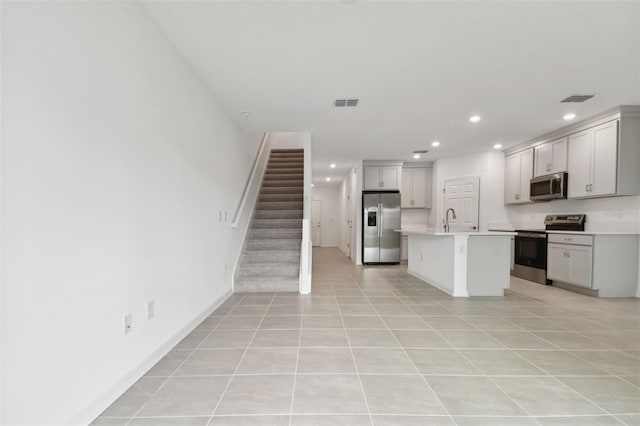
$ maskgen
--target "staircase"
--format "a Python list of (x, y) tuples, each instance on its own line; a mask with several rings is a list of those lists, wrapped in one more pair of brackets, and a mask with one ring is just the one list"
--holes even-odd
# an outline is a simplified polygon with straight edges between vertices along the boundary
[(271, 151), (255, 210), (234, 279), (234, 292), (299, 292), (299, 271), (302, 234), (304, 163), (304, 149), (275, 149)]

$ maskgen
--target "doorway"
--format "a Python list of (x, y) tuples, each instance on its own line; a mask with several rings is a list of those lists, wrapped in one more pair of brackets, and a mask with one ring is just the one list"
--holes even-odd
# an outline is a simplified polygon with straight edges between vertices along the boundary
[(450, 232), (477, 232), (479, 228), (479, 176), (474, 177), (470, 177), (447, 180), (444, 183), (444, 200), (443, 221), (446, 220), (446, 213), (449, 208), (454, 209), (456, 216), (455, 220), (450, 212), (449, 217)]
[(319, 247), (321, 243), (321, 200), (312, 200), (312, 209), (311, 213), (312, 233), (311, 237), (312, 241), (312, 246)]

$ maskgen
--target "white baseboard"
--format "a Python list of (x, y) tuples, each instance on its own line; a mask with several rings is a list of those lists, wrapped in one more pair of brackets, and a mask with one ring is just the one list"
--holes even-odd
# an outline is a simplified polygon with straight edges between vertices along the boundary
[(145, 359), (142, 363), (126, 374), (105, 392), (99, 396), (65, 424), (70, 425), (87, 425), (94, 421), (100, 414), (114, 402), (128, 389), (136, 382), (185, 337), (190, 333), (206, 318), (210, 315), (228, 299), (233, 293), (232, 289), (224, 294), (204, 311), (197, 316)]
[(447, 288), (446, 286), (440, 285), (429, 280), (425, 277), (420, 274), (408, 269), (407, 272), (408, 274), (413, 276), (423, 281), (425, 281), (425, 284), (432, 286), (452, 296), (453, 296), (453, 292), (452, 289)]

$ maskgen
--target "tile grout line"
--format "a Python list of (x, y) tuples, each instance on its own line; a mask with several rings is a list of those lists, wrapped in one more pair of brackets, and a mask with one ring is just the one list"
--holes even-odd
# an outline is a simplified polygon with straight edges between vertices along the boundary
[(293, 411), (297, 380), (299, 363), (301, 340), (302, 332), (303, 328), (304, 314), (304, 303), (303, 305), (302, 312), (299, 326), (298, 341), (296, 359), (296, 365), (294, 373), (294, 377), (293, 388), (291, 398), (290, 410), (289, 419), (289, 426), (292, 426), (293, 416)]
[[(218, 400), (210, 416), (206, 426), (210, 426), (215, 414), (223, 400), (224, 397), (240, 366), (245, 356), (249, 350), (258, 331), (265, 317), (275, 298), (276, 293), (274, 293), (260, 321), (257, 325), (254, 332), (245, 349), (233, 372), (230, 376), (225, 387)], [(240, 300), (243, 300), (249, 293), (245, 293), (245, 296)]]
[[(214, 326), (207, 336), (203, 338), (201, 342), (193, 348), (190, 349), (190, 353), (174, 370), (163, 382), (156, 391), (151, 394), (144, 403), (131, 417), (125, 424), (125, 426), (129, 425), (147, 405), (158, 392), (174, 377), (176, 373), (184, 364), (195, 352), (205, 339), (213, 333), (228, 315), (227, 313), (220, 322)], [(243, 295), (233, 306), (237, 305), (244, 297)], [(198, 324), (190, 334), (201, 324)], [(168, 352), (170, 352), (176, 348), (174, 347)], [(208, 318), (213, 315), (213, 313), (207, 317)]]
[(346, 338), (349, 351), (353, 363), (360, 388), (362, 395), (364, 401), (371, 426), (375, 425), (374, 424), (373, 419), (368, 401), (360, 375), (359, 369), (355, 358), (348, 333), (344, 323), (344, 319), (340, 307), (337, 303), (337, 298), (334, 291), (333, 297), (335, 298), (338, 311), (338, 314), (342, 324), (344, 334)]
[[(452, 422), (457, 426), (457, 423), (438, 395), (434, 390), (430, 384), (422, 374), (411, 357), (409, 355), (405, 348), (384, 320), (385, 319), (380, 318), (385, 325), (388, 331), (397, 343), (409, 361), (410, 361), (414, 368), (433, 395), (440, 404), (444, 411)], [(378, 312), (378, 316), (380, 316), (379, 312), (375, 306), (373, 306), (375, 311)]]

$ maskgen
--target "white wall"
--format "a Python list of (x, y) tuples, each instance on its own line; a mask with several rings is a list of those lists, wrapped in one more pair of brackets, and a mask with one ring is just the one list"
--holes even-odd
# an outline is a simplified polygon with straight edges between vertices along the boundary
[[(251, 157), (231, 120), (219, 109), (206, 88), (165, 39), (138, 4), (117, 2), (2, 3), (2, 234), (1, 245), (2, 301), (2, 424), (56, 424), (87, 422), (132, 383), (165, 345), (230, 292), (230, 276), (223, 276), (223, 264), (233, 262), (241, 243), (239, 234), (217, 220), (219, 211), (234, 211), (249, 171)], [(124, 337), (122, 322), (124, 313), (133, 313), (133, 332)], [(144, 320), (145, 302), (155, 299), (156, 317), (151, 321)]]
[(431, 213), (429, 217), (429, 226), (442, 227), (444, 201), (442, 189), (446, 180), (472, 176), (480, 176), (479, 225), (480, 231), (486, 231), (489, 223), (503, 222), (507, 220), (506, 212), (504, 206), (504, 156), (502, 152), (496, 151), (492, 151), (474, 154), (440, 159), (434, 163), (433, 176), (433, 192), (434, 196)]
[(337, 185), (324, 185), (316, 183), (312, 191), (312, 200), (316, 200), (320, 201), (321, 214), (320, 223), (321, 221), (320, 247), (338, 247), (340, 236), (339, 226), (340, 222), (340, 214), (339, 201), (340, 187)]
[[(356, 241), (357, 211), (358, 201), (361, 197), (357, 195), (357, 175), (357, 166), (354, 165), (346, 174), (340, 186), (339, 199), (339, 208), (340, 214), (339, 218), (340, 246), (341, 251), (355, 263), (357, 246)], [(351, 233), (349, 230), (349, 221), (351, 221)], [(350, 200), (346, 199), (350, 196)], [(350, 245), (350, 241), (354, 242)]]

